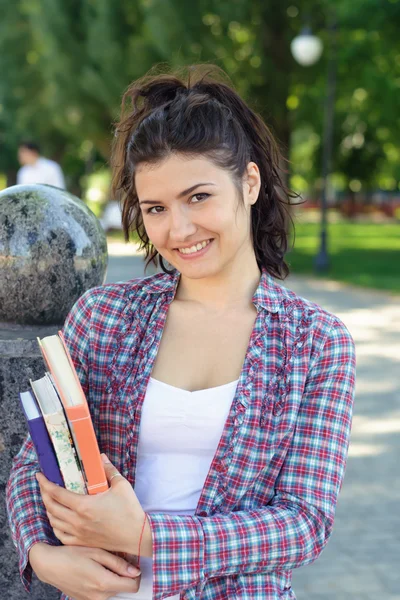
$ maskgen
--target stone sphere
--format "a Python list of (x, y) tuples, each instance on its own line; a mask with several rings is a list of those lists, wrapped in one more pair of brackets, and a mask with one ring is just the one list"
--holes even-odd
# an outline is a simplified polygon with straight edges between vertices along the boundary
[(74, 303), (87, 289), (104, 283), (108, 260), (106, 236), (99, 221), (82, 200), (64, 190), (44, 184), (12, 186), (0, 192), (0, 321), (19, 324), (40, 325), (62, 324)]

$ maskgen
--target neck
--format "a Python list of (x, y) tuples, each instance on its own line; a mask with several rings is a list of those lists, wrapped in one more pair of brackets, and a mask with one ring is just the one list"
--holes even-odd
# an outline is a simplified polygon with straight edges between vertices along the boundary
[(247, 256), (236, 257), (236, 261), (225, 266), (223, 270), (208, 277), (194, 279), (181, 274), (179, 285), (175, 296), (176, 300), (193, 304), (198, 308), (221, 313), (231, 310), (241, 310), (251, 308), (253, 296), (259, 284), (261, 273), (252, 248)]

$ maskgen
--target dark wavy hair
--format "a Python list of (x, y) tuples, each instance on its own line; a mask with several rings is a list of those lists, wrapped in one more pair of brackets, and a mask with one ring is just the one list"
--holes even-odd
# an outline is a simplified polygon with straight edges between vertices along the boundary
[(233, 88), (225, 72), (215, 65), (195, 65), (170, 72), (159, 73), (156, 66), (144, 76), (131, 84), (123, 96), (120, 121), (116, 125), (111, 161), (113, 174), (112, 183), (112, 195), (122, 203), (122, 223), (126, 241), (131, 231), (136, 231), (146, 255), (146, 269), (151, 261), (158, 267), (158, 258), (163, 272), (172, 273), (165, 266), (162, 258), (149, 240), (144, 226), (135, 185), (135, 170), (140, 163), (154, 164), (176, 153), (207, 158), (216, 165), (230, 171), (242, 201), (242, 179), (249, 161), (256, 162), (262, 179), (258, 200), (251, 208), (251, 234), (256, 259), (260, 270), (263, 265), (271, 275), (283, 280), (288, 275), (289, 269), (284, 259), (288, 244), (288, 225), (290, 218), (288, 207), (291, 198), (299, 196), (285, 187), (280, 173), (283, 160), (276, 142), (262, 118), (249, 107)]

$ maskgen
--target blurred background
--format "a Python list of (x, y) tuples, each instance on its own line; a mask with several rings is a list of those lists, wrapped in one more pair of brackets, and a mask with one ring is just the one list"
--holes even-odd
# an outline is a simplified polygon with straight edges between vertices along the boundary
[(400, 476), (398, 465), (400, 446), (400, 145), (400, 0), (133, 0), (0, 0), (0, 189), (16, 184), (18, 143), (27, 138), (39, 142), (44, 156), (59, 162), (64, 172), (67, 189), (85, 200), (107, 229), (110, 258), (107, 282), (118, 281), (143, 274), (143, 262), (134, 243), (124, 246), (117, 206), (110, 197), (110, 145), (123, 91), (157, 62), (174, 67), (198, 62), (215, 62), (227, 72), (240, 93), (270, 126), (287, 158), (287, 181), (305, 202), (292, 208), (296, 230), (295, 245), (288, 255), (292, 273), (286, 285), (341, 317), (356, 340), (358, 360), (356, 402), (346, 479), (339, 500), (335, 530), (319, 561), (294, 573), (294, 588), (300, 600), (400, 600), (398, 557), (400, 545)]
[[(18, 142), (29, 139), (39, 142), (43, 155), (62, 164), (68, 190), (84, 199), (110, 230), (118, 228), (115, 207), (108, 207), (110, 175), (108, 164), (113, 121), (117, 120), (121, 96), (129, 83), (159, 62), (175, 66), (197, 62), (215, 62), (227, 71), (236, 87), (270, 125), (288, 159), (288, 180), (292, 188), (307, 202), (294, 211), (297, 228), (296, 250), (288, 257), (295, 273), (324, 272), (329, 264), (331, 278), (387, 290), (400, 291), (398, 263), (400, 244), (400, 50), (398, 42), (400, 7), (399, 0), (305, 0), (294, 2), (283, 0), (199, 0), (191, 2), (177, 0), (33, 0), (0, 1), (0, 189), (16, 183)], [(328, 208), (329, 236), (325, 245), (321, 228), (321, 197)]]

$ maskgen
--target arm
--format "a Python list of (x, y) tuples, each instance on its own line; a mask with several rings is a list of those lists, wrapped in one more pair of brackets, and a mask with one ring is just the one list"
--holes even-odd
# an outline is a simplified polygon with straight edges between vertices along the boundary
[[(12, 466), (6, 488), (6, 499), (8, 518), (13, 541), (19, 555), (19, 568), (22, 582), (26, 590), (30, 590), (32, 571), (28, 555), (30, 550), (35, 543), (42, 542), (52, 545), (60, 545), (59, 541), (55, 536), (48, 520), (46, 512), (35, 475), (40, 469), (33, 443), (28, 435), (21, 449), (13, 461)], [(87, 353), (89, 322), (93, 300), (93, 294), (89, 297), (90, 290), (77, 301), (66, 320), (64, 331), (83, 388), (87, 393), (87, 366), (85, 357)]]
[(39, 542), (44, 542), (51, 545), (60, 545), (59, 541), (55, 536), (48, 520), (45, 508), (42, 501), (39, 487), (34, 474), (40, 470), (33, 444), (28, 434), (22, 447), (17, 455), (13, 460), (12, 466), (6, 488), (6, 502), (8, 518), (13, 542), (18, 552), (19, 558), (19, 569), (22, 582), (26, 590), (30, 591), (32, 575), (32, 569), (28, 559), (29, 552), (33, 545)]
[(154, 591), (157, 600), (165, 591), (174, 594), (211, 577), (241, 573), (248, 574), (282, 569), (289, 570), (311, 563), (319, 556), (331, 535), (337, 499), (344, 476), (351, 427), (355, 373), (355, 353), (353, 340), (344, 325), (337, 319), (328, 335), (324, 347), (309, 373), (292, 440), (275, 486), (275, 495), (267, 506), (252, 510), (208, 517), (166, 515), (161, 513), (148, 514), (153, 537)]

